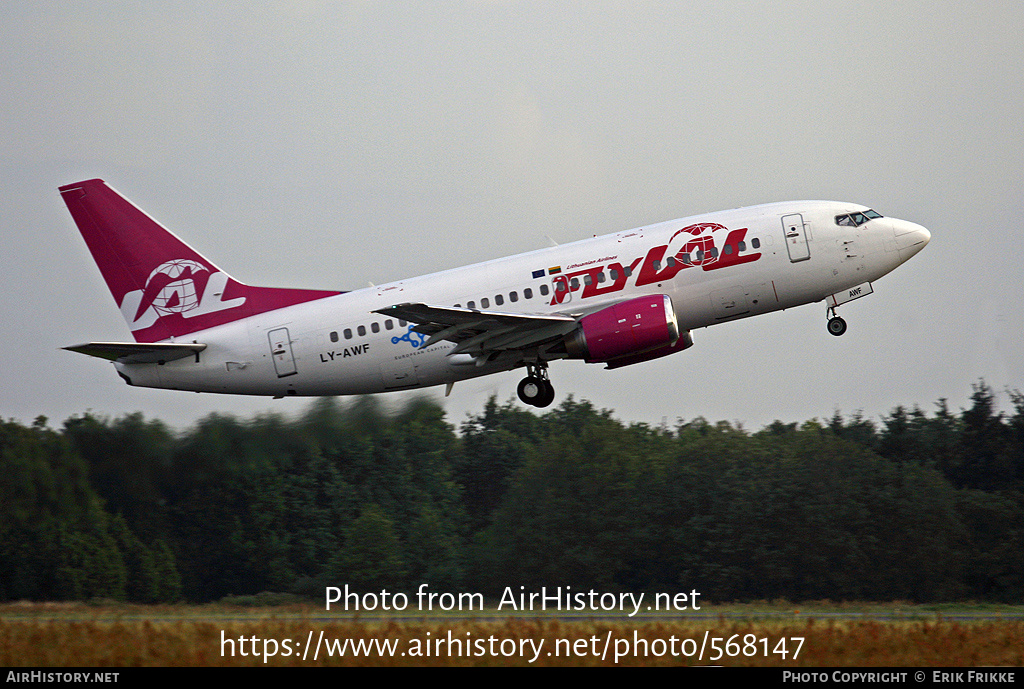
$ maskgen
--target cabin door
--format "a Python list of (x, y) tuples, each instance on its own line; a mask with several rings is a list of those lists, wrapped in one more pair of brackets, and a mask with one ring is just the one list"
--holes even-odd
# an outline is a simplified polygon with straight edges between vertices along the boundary
[(791, 262), (799, 262), (810, 258), (807, 230), (801, 214), (790, 214), (782, 217), (784, 236)]
[(287, 328), (279, 328), (269, 332), (268, 337), (271, 351), (274, 362), (275, 369), (279, 378), (296, 374), (297, 371), (290, 338)]

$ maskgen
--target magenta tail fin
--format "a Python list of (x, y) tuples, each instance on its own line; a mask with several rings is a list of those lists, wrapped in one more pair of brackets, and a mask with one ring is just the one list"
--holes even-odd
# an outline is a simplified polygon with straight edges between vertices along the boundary
[(331, 291), (253, 287), (237, 282), (98, 178), (63, 186), (58, 189), (137, 342), (153, 342), (181, 336), (257, 314), (338, 294)]

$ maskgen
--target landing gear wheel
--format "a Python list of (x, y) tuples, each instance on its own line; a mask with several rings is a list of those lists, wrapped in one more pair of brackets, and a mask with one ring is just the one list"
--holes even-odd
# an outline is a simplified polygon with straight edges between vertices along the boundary
[(545, 362), (541, 362), (534, 364), (527, 364), (528, 376), (518, 383), (517, 394), (522, 402), (540, 408), (549, 406), (555, 397), (555, 391), (547, 376), (547, 366)]
[(546, 388), (542, 379), (533, 376), (529, 376), (520, 381), (517, 389), (517, 393), (520, 399), (525, 403), (534, 406), (541, 406), (537, 403), (544, 398), (546, 392)]
[(847, 325), (845, 320), (840, 317), (836, 316), (828, 319), (827, 328), (829, 333), (835, 336), (841, 336), (847, 331)]
[(543, 408), (549, 406), (555, 398), (555, 390), (549, 380), (541, 380), (544, 388), (543, 396), (534, 404), (539, 408)]

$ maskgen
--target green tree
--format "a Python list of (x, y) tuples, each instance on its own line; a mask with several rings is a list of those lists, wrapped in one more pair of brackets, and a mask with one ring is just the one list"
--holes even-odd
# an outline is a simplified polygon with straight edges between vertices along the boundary
[(393, 592), (403, 589), (407, 583), (405, 565), (401, 552), (401, 547), (394, 523), (378, 505), (371, 503), (363, 506), (359, 516), (351, 525), (345, 544), (331, 564), (332, 580), (346, 583), (358, 591), (365, 592), (375, 591), (385, 588)]

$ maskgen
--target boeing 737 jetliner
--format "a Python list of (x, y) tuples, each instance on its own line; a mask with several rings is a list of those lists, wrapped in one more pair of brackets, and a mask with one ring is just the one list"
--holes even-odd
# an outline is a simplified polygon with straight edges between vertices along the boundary
[(102, 181), (95, 179), (62, 186), (59, 190), (134, 337), (135, 342), (94, 342), (65, 348), (112, 361), (119, 375), (131, 386), (282, 397), (363, 394), (447, 384), (447, 395), (457, 381), (523, 367), (527, 373), (517, 388), (521, 401), (541, 408), (551, 404), (555, 394), (548, 376), (549, 361), (574, 358), (618, 369), (690, 348), (694, 329), (824, 300), (829, 333), (843, 335), (847, 324), (836, 313), (837, 306), (873, 292), (873, 283), (920, 251), (931, 238), (925, 227), (887, 217), (858, 204), (820, 201), (774, 203), (670, 221), (397, 282), (347, 292), (256, 287), (237, 282)]

